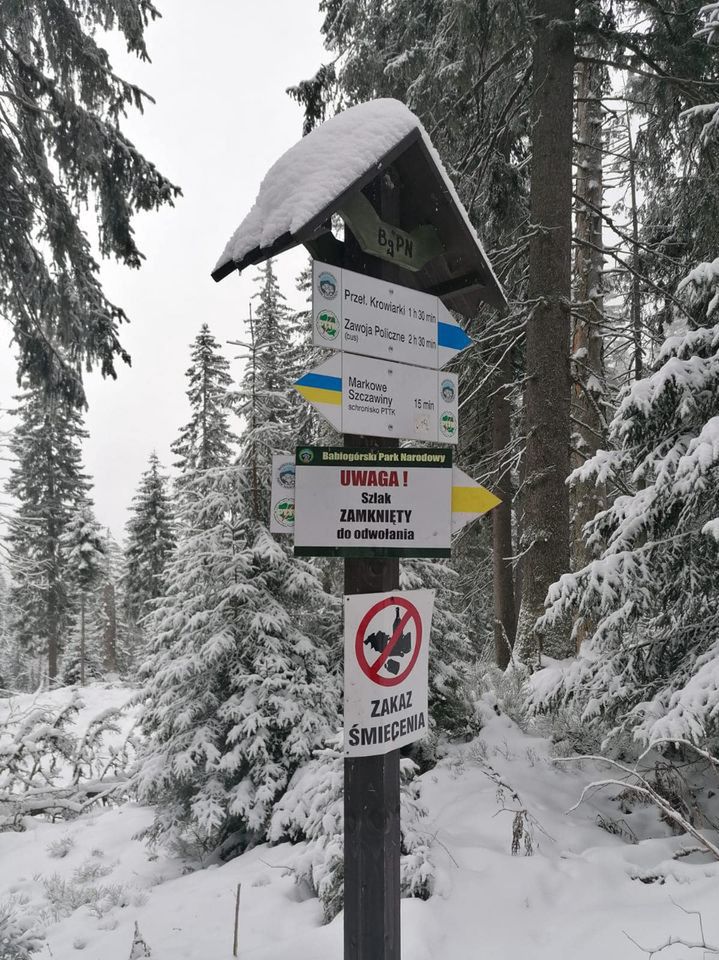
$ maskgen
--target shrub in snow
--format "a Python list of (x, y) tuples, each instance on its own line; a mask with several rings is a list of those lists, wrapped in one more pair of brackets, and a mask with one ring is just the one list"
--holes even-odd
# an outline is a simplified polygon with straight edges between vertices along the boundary
[(73, 848), (75, 844), (75, 840), (69, 833), (62, 837), (52, 841), (46, 848), (48, 855), (53, 858), (60, 859), (64, 858)]
[(587, 633), (577, 660), (543, 669), (533, 679), (532, 705), (535, 711), (572, 703), (583, 723), (604, 727), (613, 741), (627, 732), (645, 744), (665, 737), (717, 743), (719, 728), (719, 594), (715, 588), (719, 569), (719, 505), (716, 492), (719, 473), (719, 259), (694, 269), (682, 286), (694, 322), (670, 335), (662, 347), (656, 369), (650, 376), (633, 384), (622, 400), (609, 431), (610, 450), (600, 451), (570, 478), (614, 487), (616, 499), (585, 526), (585, 538), (595, 557), (584, 569), (564, 576), (550, 589), (544, 623), (551, 623), (570, 612), (575, 616), (575, 637)]
[(467, 630), (459, 611), (458, 592), (456, 587), (457, 575), (446, 563), (415, 560), (400, 564), (400, 587), (404, 590), (423, 588), (435, 589), (435, 601), (432, 622), (432, 635), (429, 650), (429, 698), (431, 734), (414, 746), (413, 754), (423, 767), (435, 761), (437, 738), (442, 735), (456, 738), (469, 737), (477, 732), (475, 712), (470, 689), (470, 665), (473, 655)]
[(12, 897), (0, 902), (0, 960), (29, 960), (32, 953), (40, 949), (42, 945), (42, 936), (37, 933), (33, 919), (23, 909), (23, 905), (19, 898)]
[(147, 682), (142, 723), (148, 737), (135, 780), (141, 799), (159, 804), (153, 836), (175, 837), (186, 832), (207, 851), (223, 845), (223, 855), (264, 839), (273, 804), (284, 792), (294, 771), (310, 757), (338, 716), (338, 684), (327, 668), (327, 656), (313, 625), (334, 602), (324, 593), (313, 565), (293, 559), (269, 534), (263, 524), (250, 518), (251, 480), (240, 466), (204, 471), (183, 481), (180, 515), (181, 538), (168, 570), (169, 590), (146, 621), (154, 643), (153, 653), (142, 669)]
[(526, 685), (530, 675), (529, 669), (523, 664), (513, 660), (505, 670), (500, 669), (493, 663), (482, 661), (474, 666), (472, 684), (474, 691), (475, 708), (477, 719), (476, 724), (480, 726), (485, 712), (490, 709), (497, 713), (503, 713), (510, 717), (521, 729), (526, 729), (529, 720)]
[[(316, 756), (296, 772), (286, 793), (274, 807), (269, 833), (270, 839), (278, 843), (283, 840), (306, 841), (306, 845), (295, 861), (293, 867), (297, 883), (307, 883), (321, 901), (326, 921), (330, 921), (342, 909), (344, 876), (343, 809), (344, 757), (341, 748), (341, 738), (336, 738), (330, 745), (316, 752)], [(401, 818), (402, 852), (400, 866), (401, 895), (426, 899), (430, 896), (434, 870), (430, 856), (431, 838), (421, 823), (427, 814), (419, 799), (419, 783), (415, 778), (417, 767), (409, 758), (401, 760)]]

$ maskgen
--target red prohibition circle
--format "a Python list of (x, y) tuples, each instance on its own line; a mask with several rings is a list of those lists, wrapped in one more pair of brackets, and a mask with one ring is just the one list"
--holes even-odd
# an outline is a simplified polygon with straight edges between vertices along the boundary
[[(373, 682), (382, 686), (394, 686), (406, 679), (410, 673), (419, 655), (422, 639), (422, 626), (420, 614), (415, 606), (404, 598), (398, 596), (387, 598), (372, 606), (364, 615), (357, 630), (355, 644), (355, 655), (361, 670)], [(367, 661), (364, 648), (365, 635), (369, 624), (376, 614), (390, 606), (402, 607), (406, 611), (384, 650), (371, 666)], [(415, 645), (409, 663), (401, 673), (394, 677), (388, 678), (379, 676), (379, 672), (390, 655), (405, 626), (409, 620), (414, 620), (416, 633)]]

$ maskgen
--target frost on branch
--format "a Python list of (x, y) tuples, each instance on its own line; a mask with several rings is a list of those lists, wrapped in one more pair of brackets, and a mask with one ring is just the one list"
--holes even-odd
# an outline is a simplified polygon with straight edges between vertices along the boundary
[(92, 719), (82, 734), (76, 728), (76, 720), (83, 703), (78, 693), (74, 692), (64, 705), (40, 695), (33, 698), (23, 696), (0, 702), (0, 830), (23, 827), (23, 817), (33, 815), (67, 818), (77, 816), (99, 800), (104, 800), (122, 791), (127, 779), (126, 772), (134, 756), (135, 742), (132, 734), (117, 740), (122, 731), (118, 723), (121, 711), (115, 708), (104, 711)]

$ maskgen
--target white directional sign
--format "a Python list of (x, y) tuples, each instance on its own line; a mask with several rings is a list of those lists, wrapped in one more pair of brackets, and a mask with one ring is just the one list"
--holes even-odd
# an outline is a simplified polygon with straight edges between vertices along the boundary
[(448, 557), (451, 553), (452, 452), (450, 448), (402, 448), (395, 450), (355, 450), (336, 447), (297, 447), (296, 474), (295, 554), (299, 556), (375, 556)]
[(291, 534), (294, 530), (295, 516), (295, 454), (273, 454), (272, 459), (272, 477), (270, 519), (270, 532), (275, 533)]
[(383, 754), (421, 739), (426, 733), (428, 725), (428, 653), (434, 597), (434, 590), (411, 591), (345, 596), (344, 747), (346, 756), (370, 756)]
[(406, 287), (316, 261), (313, 265), (313, 342), (315, 346), (436, 369), (442, 367), (473, 342), (437, 297)]
[(384, 361), (346, 353), (334, 356), (296, 381), (294, 386), (337, 430), (346, 433), (456, 444), (458, 440), (458, 385), (456, 375), (409, 365)]

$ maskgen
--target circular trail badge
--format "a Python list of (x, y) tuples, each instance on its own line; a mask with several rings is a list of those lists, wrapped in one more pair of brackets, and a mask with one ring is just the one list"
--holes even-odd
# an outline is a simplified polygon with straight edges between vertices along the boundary
[[(366, 612), (358, 627), (355, 640), (355, 655), (361, 670), (374, 683), (386, 687), (395, 686), (408, 678), (418, 658), (422, 641), (422, 624), (419, 611), (410, 601), (400, 596), (391, 596), (377, 603)], [(391, 626), (387, 631), (381, 628), (387, 626), (388, 616), (383, 611), (395, 607), (395, 613)]]
[(337, 294), (337, 278), (331, 273), (326, 271), (319, 274), (318, 281), (318, 285), (320, 293), (325, 299), (330, 300), (334, 299)]
[(277, 480), (280, 485), (287, 489), (294, 489), (295, 485), (295, 464), (288, 461), (280, 465), (277, 471)]
[(456, 434), (456, 418), (454, 414), (450, 412), (444, 412), (440, 418), (440, 429), (443, 434), (444, 435), (451, 438)]
[(321, 310), (316, 317), (316, 325), (319, 333), (324, 339), (332, 341), (337, 338), (339, 331), (339, 323), (336, 315), (331, 310)]
[(441, 387), (441, 394), (446, 403), (450, 403), (455, 399), (455, 383), (451, 380), (447, 379), (442, 382)]
[(281, 525), (287, 527), (293, 527), (295, 522), (295, 501), (291, 498), (283, 498), (275, 504), (273, 514), (276, 521)]

